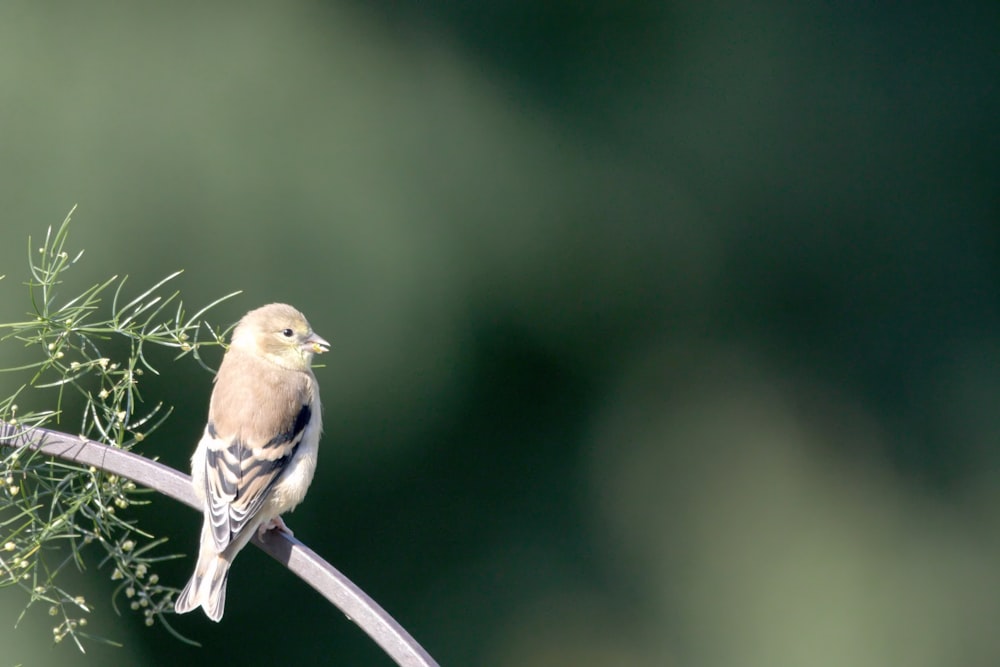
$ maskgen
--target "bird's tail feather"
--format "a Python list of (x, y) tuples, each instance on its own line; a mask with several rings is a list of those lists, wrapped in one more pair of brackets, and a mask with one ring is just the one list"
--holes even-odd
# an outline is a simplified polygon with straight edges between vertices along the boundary
[(175, 604), (175, 612), (180, 613), (187, 613), (201, 606), (208, 617), (212, 620), (217, 622), (221, 620), (224, 612), (226, 592), (230, 561), (215, 553), (202, 553), (200, 555), (193, 575), (179, 596)]

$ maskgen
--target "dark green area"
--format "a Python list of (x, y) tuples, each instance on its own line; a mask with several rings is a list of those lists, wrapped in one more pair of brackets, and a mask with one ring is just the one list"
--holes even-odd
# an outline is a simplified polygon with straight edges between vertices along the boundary
[[(994, 628), (1000, 619), (998, 452), (1000, 377), (1000, 5), (986, 1), (953, 4), (763, 3), (367, 3), (113, 6), (8, 3), (0, 11), (0, 191), (4, 204), (0, 259), (0, 321), (16, 319), (26, 310), (24, 246), (78, 202), (70, 242), (87, 253), (71, 277), (80, 286), (126, 272), (137, 289), (181, 267), (184, 300), (196, 307), (234, 289), (245, 293), (215, 311), (221, 323), (270, 300), (294, 303), (333, 346), (319, 370), (326, 428), (317, 482), (288, 525), (398, 618), (443, 665), (696, 665), (871, 664), (991, 664), (1000, 659)], [(176, 625), (206, 645), (194, 650), (129, 616), (115, 618), (98, 590), (93, 627), (128, 646), (79, 656), (68, 646), (48, 647), (43, 611), (19, 631), (9, 630), (23, 600), (0, 590), (0, 660), (17, 664), (389, 664), (374, 645), (322, 599), (260, 553), (246, 551), (234, 566), (222, 625), (191, 615)], [(144, 444), (144, 452), (183, 469), (204, 425), (212, 377), (187, 359), (144, 381), (145, 396), (176, 406), (171, 421)], [(136, 513), (150, 530), (190, 554), (196, 549), (198, 518), (163, 499)], [(161, 571), (182, 586), (194, 561), (191, 557)], [(82, 580), (111, 589), (108, 573), (91, 569)], [(0, 363), (22, 359), (20, 350), (0, 346)]]

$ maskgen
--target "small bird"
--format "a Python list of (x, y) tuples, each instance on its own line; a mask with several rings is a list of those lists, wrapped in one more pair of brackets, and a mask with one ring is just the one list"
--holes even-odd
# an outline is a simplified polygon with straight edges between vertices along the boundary
[(238, 553), (255, 534), (274, 529), (292, 534), (279, 515), (294, 508), (303, 498), (314, 475), (322, 423), (318, 383), (311, 369), (313, 355), (328, 351), (329, 343), (313, 332), (304, 315), (290, 305), (275, 303), (248, 312), (238, 323), (217, 374), (204, 433), (191, 460), (194, 491), (203, 504), (204, 519), (196, 570), (175, 603), (176, 613), (186, 613), (201, 606), (208, 617), (217, 622), (223, 617), (229, 567)]

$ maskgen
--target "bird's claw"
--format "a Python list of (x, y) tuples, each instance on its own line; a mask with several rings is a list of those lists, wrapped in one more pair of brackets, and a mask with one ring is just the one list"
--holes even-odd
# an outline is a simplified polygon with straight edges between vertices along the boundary
[(275, 530), (281, 533), (287, 534), (289, 536), (293, 536), (293, 531), (288, 527), (280, 516), (271, 519), (261, 524), (258, 530), (258, 537), (263, 538), (268, 531)]

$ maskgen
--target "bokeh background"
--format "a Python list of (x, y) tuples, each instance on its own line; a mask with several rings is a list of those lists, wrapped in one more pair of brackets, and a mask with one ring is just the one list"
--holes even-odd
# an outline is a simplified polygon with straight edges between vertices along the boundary
[[(7, 0), (0, 5), (0, 274), (0, 321), (18, 320), (27, 309), (25, 248), (77, 204), (70, 245), (87, 250), (67, 292), (125, 273), (136, 288), (184, 268), (178, 286), (193, 307), (243, 289), (213, 314), (223, 324), (270, 300), (294, 302), (335, 346), (320, 370), (326, 429), (317, 481), (288, 524), (391, 612), (443, 665), (528, 666), (1000, 665), (1000, 4), (787, 2), (445, 2), (47, 3)], [(39, 607), (14, 631), (23, 595), (0, 590), (0, 665), (389, 665), (388, 658), (337, 610), (264, 555), (250, 548), (236, 561), (222, 625), (191, 614), (175, 625), (205, 645), (197, 650), (110, 608), (108, 571), (91, 568), (77, 579), (97, 608), (89, 628), (126, 644), (124, 648), (52, 646), (49, 619)], [(176, 406), (170, 421), (142, 451), (183, 469), (204, 421), (212, 376), (187, 359), (167, 366), (145, 395)], [(142, 524), (188, 554), (194, 552), (200, 517), (164, 498), (142, 513)], [(193, 560), (164, 564), (160, 576), (183, 585)], [(5, 344), (4, 365), (24, 353)]]

